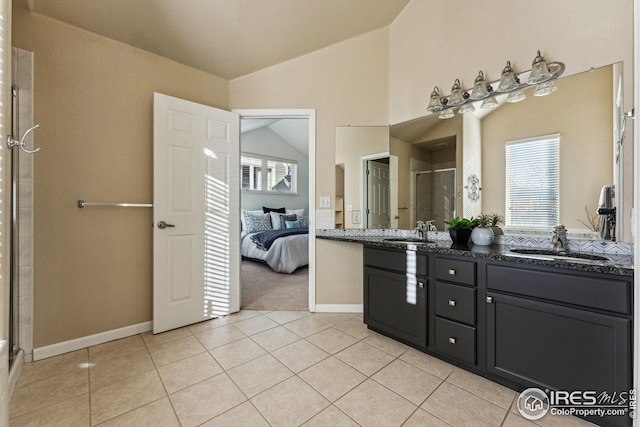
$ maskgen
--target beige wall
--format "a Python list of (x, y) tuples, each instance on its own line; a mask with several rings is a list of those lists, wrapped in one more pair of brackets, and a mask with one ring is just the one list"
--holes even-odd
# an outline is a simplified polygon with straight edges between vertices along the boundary
[(152, 199), (152, 108), (154, 91), (225, 109), (228, 105), (228, 85), (224, 80), (117, 42), (20, 9), (15, 7), (13, 17), (13, 45), (34, 52), (35, 76), (35, 120), (43, 126), (35, 136), (43, 151), (35, 156), (34, 281), (34, 348), (152, 320), (152, 211), (144, 208), (76, 208), (77, 199), (98, 202), (127, 202), (150, 203)]
[[(583, 0), (540, 0), (535, 8), (523, 7), (521, 3), (498, 0), (472, 3), (443, 0), (428, 1), (412, 0), (388, 29), (390, 38), (385, 38), (387, 30), (375, 32), (230, 82), (230, 105), (234, 108), (270, 108), (277, 106), (318, 109), (318, 135), (316, 189), (318, 196), (334, 194), (332, 143), (330, 139), (335, 125), (375, 125), (400, 122), (424, 115), (430, 92), (437, 84), (447, 95), (455, 78), (461, 78), (463, 85), (468, 88), (481, 68), (489, 79), (497, 79), (507, 59), (518, 69), (529, 69), (538, 48), (551, 60), (561, 60), (567, 64), (566, 75), (624, 60), (625, 90), (625, 105), (630, 105), (633, 91), (632, 80), (633, 16), (632, 1), (614, 0), (615, 4), (589, 0), (586, 8)], [(332, 280), (325, 272), (338, 259), (328, 253), (326, 257), (317, 257), (317, 293)], [(378, 108), (388, 103), (388, 118)], [(453, 33), (450, 29), (455, 23), (455, 16), (461, 23)], [(384, 92), (388, 92), (388, 102), (377, 97)], [(458, 150), (457, 164), (462, 165), (462, 152)], [(460, 187), (463, 174), (457, 174)], [(629, 154), (625, 157), (629, 163), (633, 157)], [(342, 65), (332, 61), (346, 61)], [(388, 63), (383, 62), (388, 54)], [(385, 72), (388, 66), (388, 80)]]
[[(317, 239), (316, 244), (316, 250), (317, 266), (324, 266), (323, 270), (317, 272), (317, 281), (322, 280), (321, 285), (316, 287), (316, 304), (363, 304), (363, 298), (363, 245), (358, 243), (348, 243)], [(331, 260), (330, 266), (323, 262), (326, 258)]]
[[(389, 107), (389, 120), (392, 124), (422, 116), (434, 86), (439, 86), (443, 94), (448, 95), (455, 78), (460, 79), (464, 88), (471, 87), (479, 70), (483, 70), (489, 81), (498, 80), (502, 69), (509, 59), (517, 72), (529, 69), (538, 49), (550, 60), (563, 61), (566, 65), (565, 76), (623, 61), (625, 112), (633, 107), (633, 0), (613, 0), (604, 2), (599, 0), (537, 0), (534, 8), (522, 2), (495, 0), (468, 2), (444, 0), (412, 0), (390, 26)], [(624, 144), (625, 200), (631, 201), (633, 193), (633, 144)], [(629, 231), (630, 201), (621, 216), (625, 223), (625, 229)], [(627, 126), (627, 140), (633, 140), (631, 126)]]
[(500, 0), (487, 0), (480, 2), (470, 2), (443, 0), (412, 0), (390, 26), (390, 82), (389, 117), (392, 124), (424, 115), (433, 86), (439, 86), (443, 94), (448, 95), (455, 79), (460, 79), (464, 88), (471, 87), (479, 70), (483, 70), (489, 81), (499, 79), (502, 68), (509, 59), (517, 72), (529, 69), (538, 49), (550, 60), (563, 61), (567, 66), (565, 74), (569, 75), (624, 60), (625, 88), (625, 105), (631, 107), (633, 92), (633, 2), (629, 0), (612, 0), (604, 2), (599, 0), (537, 0), (534, 6), (519, 2)]
[(534, 97), (527, 91), (531, 99), (515, 104), (505, 104), (482, 120), (482, 169), (483, 173), (482, 190), (482, 212), (495, 212), (505, 216), (505, 142), (557, 133), (560, 135), (560, 222), (570, 229), (586, 229), (578, 220), (589, 223), (585, 210), (585, 204), (592, 215), (596, 213), (601, 187), (613, 184), (613, 168), (612, 111), (613, 102), (612, 81), (612, 66), (556, 81), (558, 91), (545, 97)]
[[(422, 116), (432, 87), (438, 84), (446, 94), (456, 77), (469, 87), (480, 68), (493, 80), (509, 58), (517, 69), (527, 69), (538, 48), (550, 59), (565, 61), (568, 74), (624, 60), (625, 105), (631, 106), (632, 86), (633, 9), (630, 0), (593, 0), (537, 1), (535, 9), (503, 0), (470, 3), (445, 0), (412, 0), (390, 27), (373, 32), (229, 82), (223, 80), (127, 46), (21, 10), (14, 12), (14, 45), (35, 52), (35, 118), (43, 126), (37, 139), (44, 150), (36, 159), (35, 276), (35, 345), (40, 346), (123, 326), (151, 320), (151, 215), (150, 211), (78, 209), (74, 206), (78, 198), (97, 201), (148, 201), (151, 197), (151, 114), (153, 90), (221, 108), (313, 108), (317, 110), (316, 196), (334, 196), (334, 128), (338, 125), (384, 125)], [(317, 243), (317, 303), (350, 303), (349, 293), (333, 285), (332, 269), (339, 257)], [(351, 256), (355, 266), (361, 259), (361, 246), (348, 244), (340, 257)], [(451, 32), (455, 16), (463, 23)]]
[[(335, 45), (232, 81), (229, 85), (230, 107), (235, 109), (248, 108), (316, 108), (316, 196), (335, 196), (335, 127), (345, 125), (387, 125), (389, 44), (388, 29), (382, 29)], [(361, 264), (362, 245), (346, 245), (341, 252), (324, 251), (319, 240), (316, 245), (316, 304), (350, 303), (352, 291), (340, 286), (335, 286), (335, 266), (342, 260), (350, 260), (350, 265), (357, 266)], [(358, 292), (362, 291), (360, 278)]]
[(343, 125), (387, 125), (389, 44), (388, 29), (382, 29), (364, 35), (240, 78), (229, 82), (229, 104), (232, 109), (267, 108), (307, 108), (316, 109), (316, 175), (316, 196), (334, 196), (335, 127)]

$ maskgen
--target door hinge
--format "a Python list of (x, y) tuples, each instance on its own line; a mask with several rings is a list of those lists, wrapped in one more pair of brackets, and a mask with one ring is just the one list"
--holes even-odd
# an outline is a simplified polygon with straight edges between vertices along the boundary
[(491, 296), (487, 296), (486, 298), (486, 302), (490, 304), (494, 303), (493, 302), (493, 298)]

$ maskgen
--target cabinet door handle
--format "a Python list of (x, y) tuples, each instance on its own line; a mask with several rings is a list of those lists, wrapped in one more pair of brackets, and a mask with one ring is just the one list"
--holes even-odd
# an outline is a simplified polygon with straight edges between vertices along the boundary
[(456, 301), (454, 300), (449, 300), (448, 303), (449, 306), (455, 307), (456, 305)]
[(448, 341), (449, 341), (450, 344), (454, 344), (455, 346), (456, 342), (456, 338), (454, 337), (449, 337)]
[(419, 289), (420, 288), (424, 288), (424, 282), (418, 282)]
[(487, 296), (486, 298), (486, 302), (490, 304), (494, 303), (493, 302), (493, 298), (491, 296)]
[(456, 275), (456, 270), (454, 269), (449, 269), (448, 272), (449, 275)]

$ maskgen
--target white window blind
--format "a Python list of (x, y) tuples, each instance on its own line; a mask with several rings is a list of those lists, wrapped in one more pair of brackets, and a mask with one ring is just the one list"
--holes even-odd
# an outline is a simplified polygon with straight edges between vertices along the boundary
[(559, 152), (560, 134), (554, 134), (517, 141), (506, 142), (506, 227), (535, 228), (548, 228), (559, 224)]
[(262, 161), (263, 160), (243, 155), (241, 158), (241, 181), (243, 190), (251, 190), (258, 191), (262, 190)]
[(246, 191), (258, 191), (271, 193), (275, 192), (278, 193), (297, 194), (297, 162), (289, 160), (279, 159), (272, 158), (256, 154), (243, 153), (241, 157), (241, 175), (242, 189)]

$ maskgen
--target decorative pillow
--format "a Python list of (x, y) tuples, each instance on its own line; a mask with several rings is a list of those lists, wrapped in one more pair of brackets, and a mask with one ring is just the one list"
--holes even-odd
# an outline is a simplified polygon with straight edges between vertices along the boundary
[(273, 212), (282, 213), (282, 214), (286, 213), (285, 211), (285, 207), (279, 208), (274, 208), (264, 207), (263, 205), (263, 213), (268, 213)]
[(280, 215), (280, 228), (284, 229), (285, 228), (289, 228), (286, 226), (286, 222), (289, 221), (295, 221), (297, 220), (297, 216), (294, 214), (290, 214), (292, 215), (286, 214), (288, 215)]
[(300, 223), (300, 227), (308, 227), (309, 225), (309, 221), (307, 216), (298, 216), (298, 218), (297, 218)]
[(304, 209), (286, 209), (286, 214), (295, 214), (299, 217), (303, 216), (304, 214)]
[(270, 230), (272, 229), (271, 222), (270, 214), (266, 213), (253, 213), (246, 211), (243, 216), (244, 216), (247, 227), (247, 233), (251, 233)]
[(280, 218), (281, 215), (285, 215), (280, 213), (271, 211), (272, 212), (269, 212), (271, 220), (271, 222), (273, 230), (277, 230), (282, 228)]
[(241, 228), (243, 232), (247, 232), (247, 223), (245, 217), (245, 212), (247, 212), (255, 214), (260, 214), (264, 212), (261, 210), (249, 210), (241, 209)]
[(294, 228), (300, 228), (300, 222), (297, 220), (293, 221), (285, 221), (286, 227), (287, 229)]

